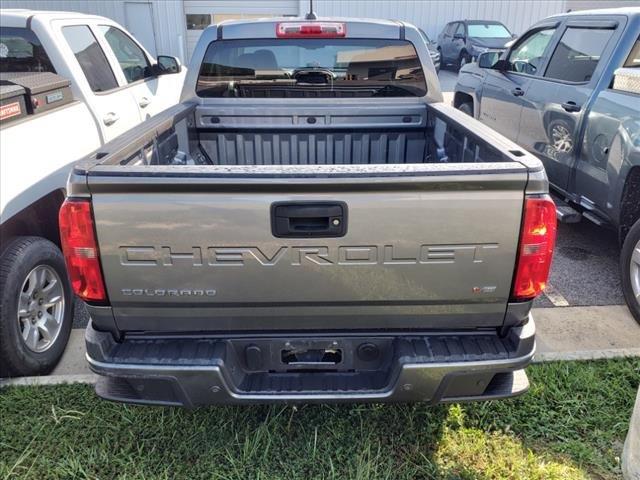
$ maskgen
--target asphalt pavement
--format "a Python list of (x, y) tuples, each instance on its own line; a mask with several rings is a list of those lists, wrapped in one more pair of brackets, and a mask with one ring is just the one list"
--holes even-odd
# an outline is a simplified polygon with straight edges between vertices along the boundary
[(600, 227), (586, 220), (576, 224), (559, 224), (556, 246), (549, 283), (551, 288), (535, 302), (537, 307), (558, 306), (576, 306), (621, 305), (625, 303), (621, 287), (619, 260), (619, 246), (616, 232)]

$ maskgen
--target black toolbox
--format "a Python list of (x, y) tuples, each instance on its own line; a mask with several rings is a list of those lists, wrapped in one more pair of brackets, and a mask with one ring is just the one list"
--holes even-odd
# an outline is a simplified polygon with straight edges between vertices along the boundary
[[(31, 114), (39, 114), (72, 102), (73, 98), (70, 87), (70, 81), (62, 76), (49, 72), (36, 73), (32, 72), (5, 72), (0, 75), (0, 87), (2, 91), (2, 114), (0, 118), (3, 124), (21, 118), (15, 113), (20, 106), (20, 116)], [(5, 99), (5, 89), (7, 93), (7, 99)], [(21, 92), (16, 87), (21, 88)]]

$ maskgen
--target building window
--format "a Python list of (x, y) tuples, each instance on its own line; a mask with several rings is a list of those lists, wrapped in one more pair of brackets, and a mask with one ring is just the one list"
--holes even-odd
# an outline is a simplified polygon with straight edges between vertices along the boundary
[(213, 23), (219, 23), (223, 21), (230, 20), (240, 20), (266, 18), (278, 16), (282, 16), (281, 15), (269, 13), (250, 14), (246, 13), (223, 13), (219, 14), (213, 14)]
[(211, 24), (211, 14), (186, 14), (186, 22), (187, 30), (203, 30)]

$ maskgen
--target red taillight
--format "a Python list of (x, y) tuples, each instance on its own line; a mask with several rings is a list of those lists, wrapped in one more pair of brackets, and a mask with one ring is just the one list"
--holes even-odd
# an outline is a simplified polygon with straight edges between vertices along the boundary
[(551, 264), (556, 235), (556, 212), (555, 205), (549, 196), (526, 198), (525, 203), (524, 220), (520, 237), (515, 278), (512, 291), (512, 301), (524, 301), (532, 299), (544, 291), (546, 286)]
[(346, 36), (346, 26), (344, 23), (330, 22), (285, 22), (276, 24), (276, 36), (279, 38), (337, 38)]
[(90, 202), (88, 200), (68, 199), (63, 204), (59, 213), (59, 226), (62, 246), (67, 268), (74, 292), (84, 300), (92, 302), (106, 302), (107, 298), (104, 286)]

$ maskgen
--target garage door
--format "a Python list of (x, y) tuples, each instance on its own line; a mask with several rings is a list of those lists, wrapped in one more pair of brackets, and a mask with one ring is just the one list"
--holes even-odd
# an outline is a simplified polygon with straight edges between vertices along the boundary
[(276, 0), (267, 2), (259, 0), (247, 1), (185, 0), (184, 4), (187, 32), (186, 38), (187, 48), (187, 57), (190, 59), (196, 44), (202, 32), (207, 26), (231, 19), (247, 19), (277, 16), (299, 16), (299, 0)]

